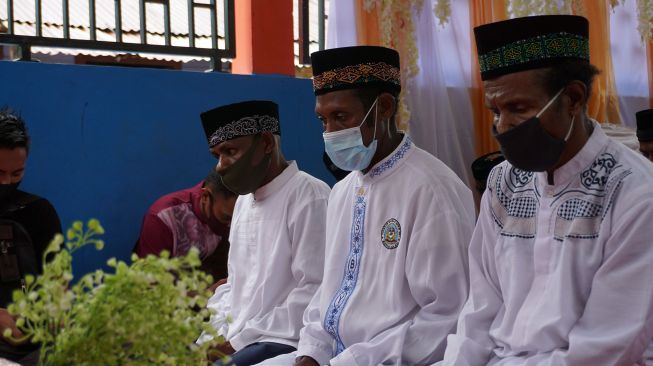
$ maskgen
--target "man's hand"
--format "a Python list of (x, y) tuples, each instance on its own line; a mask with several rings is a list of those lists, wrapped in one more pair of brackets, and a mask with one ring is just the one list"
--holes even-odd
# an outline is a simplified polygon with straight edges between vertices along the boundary
[[(19, 345), (26, 342), (25, 340), (17, 341), (15, 339), (23, 338), (24, 334), (17, 328), (16, 323), (14, 317), (10, 315), (8, 311), (4, 308), (0, 308), (0, 338), (6, 342), (12, 345)], [(3, 337), (4, 332), (7, 328), (11, 329), (13, 339)]]
[(213, 293), (215, 293), (216, 289), (220, 286), (226, 283), (227, 282), (227, 278), (223, 278), (215, 283), (209, 287), (209, 291)]
[(231, 355), (236, 352), (232, 347), (230, 343), (228, 342), (224, 342), (224, 343), (214, 346), (209, 350), (209, 360), (212, 361), (216, 361), (227, 355)]
[(306, 356), (301, 356), (297, 358), (296, 358), (294, 366), (319, 366), (318, 362), (313, 359), (313, 358)]

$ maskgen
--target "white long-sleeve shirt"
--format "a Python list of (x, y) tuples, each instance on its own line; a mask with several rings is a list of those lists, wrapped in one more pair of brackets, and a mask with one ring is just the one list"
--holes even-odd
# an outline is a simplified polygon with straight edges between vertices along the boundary
[(301, 333), (297, 356), (308, 355), (323, 365), (417, 365), (426, 364), (442, 358), (447, 334), (454, 330), (457, 317), (468, 295), (467, 250), (473, 228), (475, 215), (471, 192), (450, 169), (437, 159), (414, 145), (407, 136), (402, 142), (393, 153), (373, 167), (367, 174), (353, 172), (335, 186), (330, 196), (327, 218), (327, 240), (324, 278), (321, 286), (305, 314), (305, 327)]
[[(296, 347), (302, 325), (302, 314), (320, 284), (323, 272), (326, 212), (329, 188), (325, 183), (299, 170), (294, 161), (275, 179), (251, 194), (239, 197), (235, 206), (230, 235), (230, 250), (228, 260), (228, 282), (218, 288), (209, 301), (208, 307), (216, 312), (209, 322), (230, 342), (235, 351), (255, 342), (275, 342)], [(207, 336), (201, 336), (199, 342), (206, 340)]]
[(528, 366), (537, 365), (566, 366), (643, 364), (642, 354), (653, 338), (653, 165), (623, 145), (608, 138), (595, 122), (594, 129), (588, 141), (576, 156), (554, 172), (554, 185), (548, 184), (546, 173), (532, 173), (521, 171), (504, 162), (493, 170), (488, 180), (488, 188), (483, 197), (479, 219), (470, 246), (470, 296), (460, 317), (456, 335), (450, 335), (443, 365), (513, 365)]

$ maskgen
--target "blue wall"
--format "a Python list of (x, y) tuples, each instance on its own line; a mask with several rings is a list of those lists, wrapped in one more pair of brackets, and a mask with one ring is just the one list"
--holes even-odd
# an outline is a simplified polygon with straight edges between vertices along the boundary
[(106, 230), (106, 248), (100, 252), (87, 248), (75, 256), (75, 271), (80, 274), (101, 267), (110, 256), (126, 260), (137, 238), (143, 214), (152, 202), (163, 194), (191, 186), (199, 182), (216, 162), (209, 154), (198, 113), (220, 105), (250, 99), (268, 99), (279, 103), (283, 149), (287, 158), (297, 160), (300, 168), (330, 184), (335, 182), (322, 163), (323, 144), (320, 125), (313, 112), (314, 100), (309, 80), (277, 76), (236, 75), (213, 73), (201, 73), (148, 69), (9, 62), (0, 62), (0, 105), (7, 105), (19, 111), (26, 120), (33, 142), (26, 173), (21, 188), (49, 199), (58, 211), (65, 229), (75, 219), (99, 218)]

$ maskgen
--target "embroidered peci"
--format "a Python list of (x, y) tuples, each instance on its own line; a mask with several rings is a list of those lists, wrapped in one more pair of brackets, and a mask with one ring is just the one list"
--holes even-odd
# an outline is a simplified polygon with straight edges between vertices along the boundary
[(217, 129), (209, 138), (209, 147), (212, 147), (224, 141), (240, 136), (254, 135), (260, 132), (267, 131), (274, 133), (279, 131), (279, 122), (277, 118), (267, 115), (254, 115), (252, 116), (248, 116), (229, 123)]
[(375, 62), (347, 66), (327, 71), (313, 78), (313, 87), (314, 91), (334, 88), (344, 85), (361, 84), (365, 84), (376, 81), (387, 82), (400, 86), (400, 69), (384, 62)]
[(535, 61), (548, 59), (573, 57), (582, 59), (589, 60), (589, 40), (579, 35), (565, 32), (558, 32), (534, 37), (521, 40), (502, 46), (479, 56), (479, 64), (481, 73), (516, 65), (524, 64)]

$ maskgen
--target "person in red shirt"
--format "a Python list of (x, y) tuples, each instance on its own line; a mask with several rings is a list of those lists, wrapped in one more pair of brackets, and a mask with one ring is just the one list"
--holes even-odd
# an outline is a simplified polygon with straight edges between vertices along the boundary
[(134, 250), (138, 256), (143, 257), (150, 254), (158, 255), (164, 250), (168, 251), (172, 256), (182, 256), (187, 254), (192, 246), (199, 250), (203, 265), (202, 268), (216, 279), (226, 278), (226, 256), (228, 252), (228, 242), (229, 226), (237, 195), (226, 188), (223, 184), (219, 175), (213, 169), (204, 180), (193, 187), (167, 194), (155, 201), (145, 214), (139, 239)]

